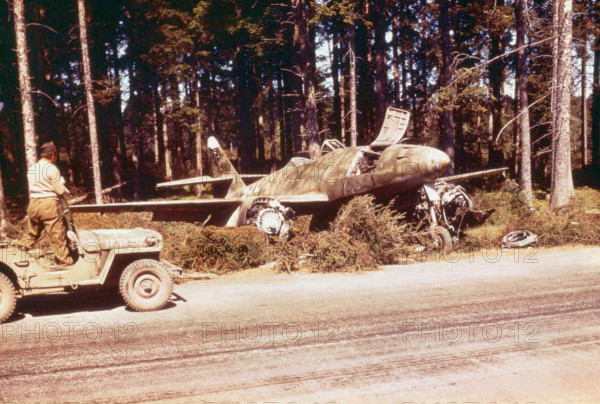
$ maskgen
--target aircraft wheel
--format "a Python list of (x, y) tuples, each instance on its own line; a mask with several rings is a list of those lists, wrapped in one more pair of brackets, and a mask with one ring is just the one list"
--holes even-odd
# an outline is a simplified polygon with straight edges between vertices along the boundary
[(141, 312), (159, 310), (165, 306), (172, 293), (173, 286), (173, 282), (167, 270), (163, 268), (159, 262), (151, 259), (142, 259), (133, 262), (126, 267), (121, 276), (119, 286), (120, 293), (128, 306), (133, 310)]
[(430, 231), (433, 239), (434, 244), (437, 250), (438, 251), (444, 254), (450, 253), (453, 248), (453, 241), (451, 236), (448, 230), (441, 226), (436, 226)]
[(16, 306), (17, 296), (16, 290), (12, 281), (4, 274), (0, 273), (0, 324), (7, 320), (12, 315), (14, 311)]

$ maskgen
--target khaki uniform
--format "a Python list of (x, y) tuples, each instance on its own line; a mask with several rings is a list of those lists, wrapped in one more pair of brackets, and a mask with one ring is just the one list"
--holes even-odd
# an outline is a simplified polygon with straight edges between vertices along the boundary
[(28, 172), (30, 202), (27, 211), (29, 218), (27, 233), (19, 240), (18, 245), (27, 249), (31, 249), (40, 237), (42, 230), (46, 231), (52, 246), (56, 261), (60, 264), (67, 265), (73, 264), (73, 260), (67, 247), (65, 226), (59, 213), (57, 196), (62, 195), (67, 191), (62, 182), (62, 178), (57, 167), (49, 161), (42, 159)]
[(17, 244), (27, 249), (31, 249), (34, 245), (41, 235), (42, 230), (45, 230), (49, 238), (57, 262), (61, 264), (68, 265), (73, 263), (66, 241), (66, 234), (64, 224), (58, 210), (58, 200), (53, 198), (32, 198), (28, 207), (27, 212), (29, 217), (27, 233), (21, 239)]

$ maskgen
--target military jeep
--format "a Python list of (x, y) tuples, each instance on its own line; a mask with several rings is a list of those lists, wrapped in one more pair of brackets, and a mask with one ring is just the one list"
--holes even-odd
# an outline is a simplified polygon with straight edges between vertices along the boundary
[(15, 310), (17, 300), (24, 296), (45, 294), (68, 293), (92, 289), (118, 289), (126, 304), (135, 311), (150, 311), (157, 310), (165, 306), (172, 293), (173, 283), (172, 277), (179, 269), (160, 259), (159, 255), (163, 247), (163, 239), (159, 232), (140, 228), (121, 230), (78, 230), (65, 201), (61, 197), (60, 210), (67, 229), (67, 241), (75, 261), (73, 265), (61, 266), (54, 264), (52, 252), (41, 249), (23, 251), (10, 241), (0, 242), (0, 324), (8, 319)]

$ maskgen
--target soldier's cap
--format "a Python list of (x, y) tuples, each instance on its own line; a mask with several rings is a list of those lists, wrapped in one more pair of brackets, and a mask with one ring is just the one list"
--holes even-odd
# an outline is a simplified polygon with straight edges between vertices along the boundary
[(57, 151), (57, 149), (54, 143), (55, 142), (50, 141), (43, 144), (42, 145), (40, 148), (40, 152), (43, 153), (51, 153)]

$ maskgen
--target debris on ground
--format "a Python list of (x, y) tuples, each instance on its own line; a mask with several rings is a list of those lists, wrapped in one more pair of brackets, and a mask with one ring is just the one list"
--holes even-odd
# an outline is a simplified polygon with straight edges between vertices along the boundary
[(521, 230), (517, 231), (513, 231), (507, 234), (502, 238), (501, 247), (504, 248), (523, 248), (535, 244), (538, 240), (538, 236), (529, 231), (525, 230)]

